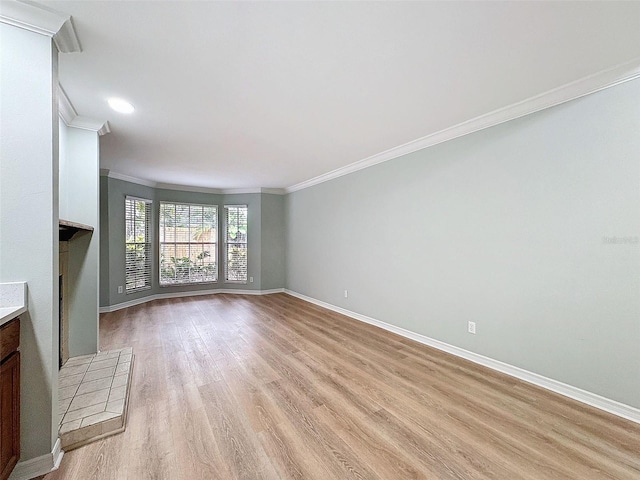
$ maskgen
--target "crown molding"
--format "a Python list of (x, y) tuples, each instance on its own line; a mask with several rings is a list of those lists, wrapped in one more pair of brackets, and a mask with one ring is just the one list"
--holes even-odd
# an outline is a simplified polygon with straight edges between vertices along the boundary
[(64, 90), (60, 84), (58, 84), (58, 112), (60, 117), (67, 126), (69, 126), (75, 117), (79, 116), (69, 99)]
[(155, 184), (155, 188), (169, 190), (184, 191), (197, 193), (220, 194), (224, 194), (223, 190), (215, 188), (192, 186), (164, 183), (160, 182)]
[(285, 195), (287, 192), (282, 188), (261, 188), (261, 193), (267, 194), (280, 195)]
[(247, 194), (262, 193), (262, 189), (260, 188), (237, 188), (235, 189), (223, 189), (222, 188), (221, 193), (226, 194)]
[(290, 193), (323, 183), (328, 181), (435, 145), (525, 116), (605, 89), (636, 78), (640, 77), (640, 56), (633, 60), (599, 72), (525, 100), (488, 113), (448, 128), (374, 155), (340, 168), (291, 186), (284, 189), (286, 193)]
[(284, 195), (286, 190), (279, 188), (247, 188), (245, 189), (223, 189), (220, 191), (224, 194), (251, 194), (255, 193), (262, 194), (269, 194)]
[(98, 135), (102, 135), (110, 133), (110, 128), (108, 122), (103, 120), (98, 120), (90, 117), (82, 116), (76, 116), (68, 126), (75, 128), (93, 131), (98, 133)]
[(97, 130), (98, 135), (101, 136), (111, 133), (110, 126), (108, 121), (105, 121), (100, 129)]
[(81, 52), (82, 50), (71, 16), (65, 14), (38, 4), (22, 1), (11, 0), (0, 2), (0, 21), (4, 23), (28, 30), (43, 35), (51, 37), (55, 43), (58, 50), (63, 53)]
[(231, 189), (223, 189), (208, 187), (203, 187), (184, 185), (157, 182), (145, 179), (130, 176), (106, 169), (100, 169), (100, 175), (136, 184), (150, 187), (160, 189), (200, 193), (215, 194), (219, 195), (240, 194), (270, 194), (283, 195), (286, 193), (284, 189), (278, 188), (253, 188)]
[(59, 116), (67, 126), (86, 130), (95, 131), (100, 136), (110, 133), (110, 129), (108, 121), (94, 119), (94, 118), (83, 116), (79, 116), (74, 108), (62, 86), (59, 83), (58, 88), (58, 96)]
[(103, 171), (107, 173), (103, 176), (136, 184), (150, 187), (155, 188), (157, 187), (157, 183), (155, 182), (126, 175), (115, 172), (108, 169), (101, 169), (101, 176), (103, 173)]

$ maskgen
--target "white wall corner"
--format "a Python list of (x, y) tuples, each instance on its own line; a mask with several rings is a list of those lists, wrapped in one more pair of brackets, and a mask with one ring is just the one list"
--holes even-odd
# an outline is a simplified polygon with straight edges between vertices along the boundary
[(54, 41), (59, 51), (63, 53), (81, 52), (82, 50), (71, 16), (35, 3), (24, 1), (11, 0), (0, 2), (0, 21), (5, 23), (37, 33), (51, 37)]
[(47, 454), (28, 460), (18, 462), (8, 480), (28, 480), (51, 472), (58, 469), (63, 457), (64, 452), (61, 448), (61, 443), (58, 437), (51, 452)]

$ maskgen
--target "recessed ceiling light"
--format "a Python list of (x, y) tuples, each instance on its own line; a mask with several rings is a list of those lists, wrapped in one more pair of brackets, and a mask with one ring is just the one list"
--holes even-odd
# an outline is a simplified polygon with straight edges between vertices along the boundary
[(134, 109), (132, 104), (125, 100), (120, 98), (113, 97), (108, 99), (108, 103), (112, 109), (120, 113), (128, 114), (133, 113)]

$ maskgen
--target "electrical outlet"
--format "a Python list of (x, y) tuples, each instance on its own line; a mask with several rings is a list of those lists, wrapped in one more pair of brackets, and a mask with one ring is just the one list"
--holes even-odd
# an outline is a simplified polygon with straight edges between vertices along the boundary
[(471, 321), (469, 321), (468, 324), (468, 332), (472, 334), (476, 334), (476, 323)]
[(348, 298), (348, 290), (344, 290), (344, 298)]
[(249, 282), (252, 283), (253, 283), (254, 279), (253, 281), (253, 276), (249, 277)]
[(119, 294), (122, 294), (123, 292), (123, 286), (118, 286), (117, 289)]

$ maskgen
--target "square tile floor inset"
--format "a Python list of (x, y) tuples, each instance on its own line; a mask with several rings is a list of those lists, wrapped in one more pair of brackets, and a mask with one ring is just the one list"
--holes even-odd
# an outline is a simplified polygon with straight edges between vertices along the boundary
[(60, 370), (59, 379), (59, 402), (60, 422), (59, 434), (63, 449), (70, 450), (107, 436), (121, 432), (125, 429), (126, 417), (134, 356), (131, 348), (100, 352), (96, 354), (70, 358)]
[(116, 367), (111, 367), (92, 371), (86, 373), (83, 379), (85, 382), (107, 377), (114, 377)]
[(105, 389), (83, 394), (76, 393), (73, 397), (73, 399), (69, 407), (68, 411), (72, 411), (94, 405), (106, 402), (111, 392), (111, 388), (105, 388)]
[(79, 387), (77, 391), (76, 395), (79, 395), (94, 392), (99, 390), (111, 388), (112, 387), (113, 377), (105, 377), (105, 378), (83, 382)]
[(85, 375), (84, 373), (73, 375), (68, 375), (63, 377), (59, 377), (59, 388), (71, 386), (75, 386), (79, 385), (82, 381)]
[(96, 360), (91, 363), (88, 370), (90, 371), (99, 370), (105, 368), (117, 366), (118, 358), (107, 358), (109, 359), (101, 360)]

